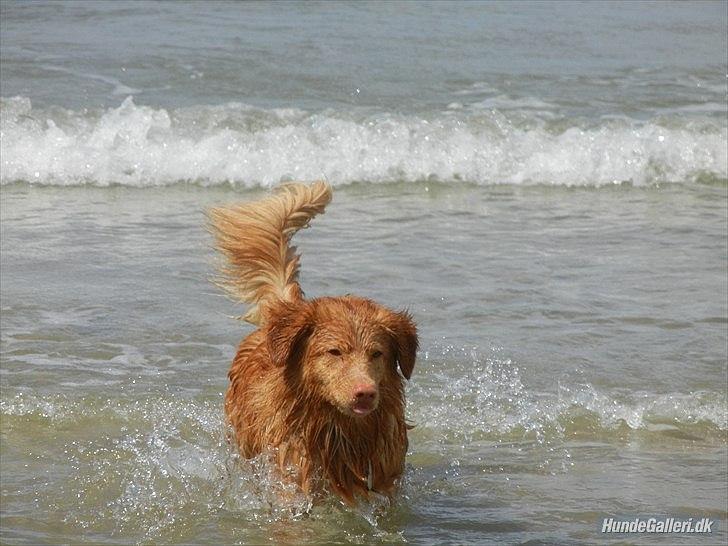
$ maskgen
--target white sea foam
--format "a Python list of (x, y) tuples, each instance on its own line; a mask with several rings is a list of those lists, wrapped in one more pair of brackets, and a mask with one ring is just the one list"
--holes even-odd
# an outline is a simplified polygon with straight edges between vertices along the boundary
[(546, 119), (533, 114), (534, 102), (519, 110), (467, 108), (421, 116), (386, 113), (325, 111), (314, 113), (293, 109), (264, 110), (237, 103), (169, 110), (137, 105), (130, 96), (119, 107), (97, 112), (34, 109), (26, 97), (2, 99), (2, 126), (0, 144), (2, 184), (21, 181), (55, 185), (103, 185), (156, 186), (188, 181), (208, 185), (233, 183), (245, 186), (268, 186), (287, 179), (312, 179), (325, 177), (333, 183), (440, 180), (492, 184), (601, 185), (619, 183), (647, 184), (691, 181), (702, 175), (724, 180), (728, 175), (728, 128), (711, 118), (694, 119), (678, 117), (642, 122), (628, 119), (602, 120), (599, 125)]

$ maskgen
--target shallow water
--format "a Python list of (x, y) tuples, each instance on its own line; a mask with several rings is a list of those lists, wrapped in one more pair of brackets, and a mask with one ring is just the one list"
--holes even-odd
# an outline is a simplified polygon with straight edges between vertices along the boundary
[[(728, 385), (728, 124), (725, 4), (717, 3), (498, 3), (253, 3), (1, 2), (0, 99), (0, 542), (16, 544), (99, 543), (287, 543), (548, 544), (635, 543), (725, 544), (727, 535)], [(244, 312), (212, 286), (215, 258), (203, 215), (207, 206), (259, 197), (280, 180), (327, 178), (336, 189), (333, 204), (295, 239), (302, 254), (302, 286), (309, 296), (356, 293), (413, 313), (420, 327), (421, 350), (407, 391), (411, 446), (402, 490), (392, 507), (377, 503), (351, 511), (333, 501), (312, 509), (303, 498), (282, 506), (265, 464), (240, 460), (226, 443), (221, 403), (236, 343), (251, 329), (232, 318)], [(661, 515), (715, 518), (718, 530), (708, 537), (618, 535), (612, 538), (600, 534), (602, 517)]]
[(303, 255), (302, 282), (309, 296), (354, 292), (400, 307), (408, 306), (419, 322), (422, 344), (415, 375), (407, 390), (409, 419), (415, 424), (404, 489), (395, 507), (378, 516), (327, 505), (291, 526), (288, 512), (259, 491), (267, 478), (238, 465), (225, 442), (221, 408), (228, 364), (246, 327), (228, 317), (240, 311), (209, 284), (213, 258), (201, 213), (205, 206), (260, 194), (186, 186), (158, 189), (5, 187), (2, 202), (2, 289), (3, 533), (10, 541), (195, 542), (421, 541), (426, 542), (589, 542), (598, 540), (597, 520), (606, 514), (677, 514), (725, 516), (726, 429), (725, 360), (726, 332), (725, 240), (726, 186), (586, 189), (393, 184), (384, 186), (358, 185), (338, 189), (329, 211), (297, 238)]

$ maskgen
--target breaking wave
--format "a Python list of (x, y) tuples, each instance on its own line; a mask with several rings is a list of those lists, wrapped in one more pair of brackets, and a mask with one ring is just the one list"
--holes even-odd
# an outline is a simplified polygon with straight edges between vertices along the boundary
[(719, 117), (660, 116), (646, 121), (614, 117), (592, 120), (560, 118), (549, 104), (535, 99), (517, 107), (505, 100), (467, 105), (457, 103), (440, 112), (419, 115), (366, 111), (333, 111), (311, 112), (295, 109), (262, 109), (239, 103), (171, 109), (138, 105), (128, 96), (117, 109), (72, 111), (54, 107), (35, 109), (27, 97), (1, 98), (1, 184), (24, 183), (52, 185), (94, 185), (161, 186), (183, 182), (205, 185), (268, 186), (285, 180), (326, 178), (335, 185), (360, 182), (462, 181), (481, 185), (502, 184), (539, 184), (593, 186), (627, 183), (638, 185), (702, 180), (723, 181), (728, 178), (728, 129)]

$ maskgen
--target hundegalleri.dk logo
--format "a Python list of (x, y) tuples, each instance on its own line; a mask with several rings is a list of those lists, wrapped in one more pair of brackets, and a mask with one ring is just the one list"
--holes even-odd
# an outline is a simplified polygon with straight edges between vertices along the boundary
[(605, 534), (629, 534), (633, 533), (642, 534), (698, 534), (702, 535), (711, 534), (718, 528), (715, 520), (707, 517), (694, 517), (682, 518), (662, 516), (638, 516), (629, 518), (617, 517), (604, 517), (601, 524), (601, 532)]

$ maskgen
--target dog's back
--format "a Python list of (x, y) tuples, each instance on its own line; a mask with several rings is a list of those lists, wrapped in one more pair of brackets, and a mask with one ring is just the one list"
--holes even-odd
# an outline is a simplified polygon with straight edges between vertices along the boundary
[(402, 472), (407, 445), (407, 427), (404, 418), (403, 376), (408, 379), (414, 366), (417, 344), (416, 327), (407, 313), (394, 312), (371, 301), (351, 296), (305, 300), (297, 280), (299, 260), (289, 243), (291, 236), (324, 208), (331, 198), (331, 189), (320, 181), (309, 186), (298, 184), (283, 186), (276, 194), (260, 201), (211, 211), (210, 217), (219, 248), (228, 259), (223, 285), (241, 300), (252, 306), (244, 318), (260, 327), (242, 341), (229, 373), (231, 383), (226, 394), (225, 409), (241, 453), (248, 458), (270, 450), (283, 474), (298, 483), (306, 493), (334, 492), (350, 505), (357, 495), (366, 496), (372, 491), (391, 495)]

